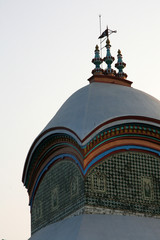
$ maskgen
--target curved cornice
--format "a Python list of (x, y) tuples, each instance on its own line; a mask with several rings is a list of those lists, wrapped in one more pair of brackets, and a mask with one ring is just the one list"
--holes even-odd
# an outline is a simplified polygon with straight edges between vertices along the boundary
[(81, 147), (85, 147), (88, 143), (91, 140), (100, 132), (106, 129), (106, 128), (110, 128), (117, 125), (128, 124), (145, 124), (150, 125), (154, 127), (158, 127), (159, 129), (160, 124), (160, 120), (150, 118), (135, 116), (129, 116), (125, 117), (118, 117), (107, 121), (101, 124), (97, 127), (83, 139), (80, 139), (77, 134), (70, 129), (62, 127), (58, 127), (49, 129), (43, 132), (36, 138), (31, 147), (28, 154), (25, 162), (22, 180), (25, 185), (26, 179), (26, 173), (28, 170), (33, 154), (42, 141), (43, 141), (52, 135), (60, 134), (68, 137), (77, 144)]
[[(97, 134), (91, 139), (84, 145), (82, 144), (78, 144), (72, 136), (65, 134), (56, 134), (50, 135), (41, 142), (37, 146), (31, 155), (28, 163), (26, 162), (27, 169), (24, 169), (24, 183), (28, 190), (30, 196), (31, 196), (38, 177), (43, 168), (47, 165), (50, 160), (62, 154), (69, 154), (73, 156), (79, 162), (79, 166), (84, 175), (86, 174), (88, 170), (94, 163), (94, 159), (101, 155), (102, 153), (107, 151), (107, 154), (113, 154), (114, 151), (118, 151), (130, 149), (131, 148), (127, 146), (136, 146), (135, 149), (139, 148), (144, 151), (149, 151), (155, 154), (159, 154), (160, 150), (160, 129), (157, 127), (145, 124), (139, 123), (130, 123), (118, 125), (105, 129), (102, 131), (99, 130)], [(97, 129), (94, 131), (97, 132)]]

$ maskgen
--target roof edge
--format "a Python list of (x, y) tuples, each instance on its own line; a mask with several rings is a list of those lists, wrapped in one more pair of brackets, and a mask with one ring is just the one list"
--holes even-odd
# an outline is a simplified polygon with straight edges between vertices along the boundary
[(97, 74), (97, 75), (95, 74), (88, 79), (88, 80), (90, 83), (95, 82), (100, 82), (114, 84), (121, 85), (129, 87), (131, 87), (131, 86), (133, 82), (129, 80), (124, 79), (122, 78), (109, 75)]

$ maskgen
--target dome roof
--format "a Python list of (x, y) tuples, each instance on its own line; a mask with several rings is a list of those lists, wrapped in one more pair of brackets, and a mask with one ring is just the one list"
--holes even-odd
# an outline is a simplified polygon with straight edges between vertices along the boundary
[(92, 83), (82, 88), (69, 97), (45, 128), (43, 132), (50, 129), (57, 128), (58, 126), (58, 129), (63, 128), (63, 133), (65, 128), (70, 130), (76, 134), (82, 140), (91, 132), (96, 128), (100, 126), (102, 128), (107, 125), (108, 127), (113, 125), (112, 121), (117, 124), (129, 122), (142, 122), (147, 123), (152, 122), (152, 125), (156, 125), (159, 126), (160, 116), (160, 101), (149, 95), (141, 91), (135, 89), (131, 87), (128, 87), (116, 84), (97, 82), (92, 82)]

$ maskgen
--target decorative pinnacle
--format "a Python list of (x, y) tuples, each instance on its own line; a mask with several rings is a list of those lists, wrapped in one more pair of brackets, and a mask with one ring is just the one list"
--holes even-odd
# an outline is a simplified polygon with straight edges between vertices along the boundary
[(104, 61), (100, 58), (99, 52), (99, 48), (98, 45), (96, 45), (95, 50), (95, 56), (92, 60), (92, 64), (93, 62), (95, 64), (95, 68), (96, 69), (92, 70), (92, 74), (100, 74), (104, 71), (100, 68), (100, 64)]
[(110, 75), (115, 75), (115, 69), (114, 71), (111, 67), (112, 62), (113, 64), (114, 59), (115, 58), (111, 56), (110, 47), (111, 47), (109, 38), (107, 38), (106, 44), (107, 54), (106, 52), (106, 57), (103, 59), (107, 65), (107, 69), (105, 70), (105, 74)]
[(115, 63), (115, 67), (120, 71), (115, 75), (118, 77), (125, 79), (127, 78), (127, 74), (123, 72), (123, 67), (124, 69), (126, 65), (127, 64), (123, 62), (122, 59), (122, 55), (120, 50), (118, 50), (118, 54), (117, 57), (118, 59), (116, 65)]

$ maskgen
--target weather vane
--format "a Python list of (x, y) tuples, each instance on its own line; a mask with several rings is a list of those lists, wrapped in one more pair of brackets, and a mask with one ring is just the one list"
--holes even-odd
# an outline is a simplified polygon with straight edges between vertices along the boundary
[(108, 38), (110, 34), (111, 35), (113, 33), (118, 33), (116, 32), (118, 31), (114, 30), (115, 31), (108, 29), (108, 25), (106, 29), (99, 37), (99, 39), (106, 37)]
[[(99, 35), (100, 43), (100, 55), (102, 59), (102, 49), (106, 46), (102, 47), (102, 43), (107, 39), (105, 38), (109, 39), (109, 35), (111, 35), (113, 33), (117, 33), (117, 31), (116, 30), (112, 30), (108, 29), (108, 24), (106, 29), (102, 34), (101, 29), (101, 13), (99, 16), (100, 33), (100, 37)], [(103, 40), (101, 39), (104, 38)], [(102, 64), (103, 66), (103, 63)]]

